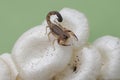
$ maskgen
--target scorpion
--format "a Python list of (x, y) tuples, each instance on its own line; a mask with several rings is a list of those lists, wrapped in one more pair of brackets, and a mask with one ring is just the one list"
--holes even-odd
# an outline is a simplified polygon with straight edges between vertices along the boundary
[[(48, 39), (50, 34), (51, 34), (57, 38), (55, 39), (54, 38), (53, 45), (55, 41), (56, 40), (57, 40), (58, 44), (64, 46), (69, 46), (72, 44), (68, 44), (66, 43), (71, 36), (71, 35), (75, 37), (76, 39), (77, 40), (78, 40), (77, 36), (70, 30), (67, 29), (63, 27), (55, 21), (54, 20), (55, 23), (52, 23), (50, 19), (50, 18), (52, 15), (56, 15), (57, 16), (57, 20), (58, 22), (62, 22), (63, 20), (63, 19), (60, 13), (56, 11), (51, 11), (47, 14), (46, 19), (48, 26), (46, 26), (46, 31), (47, 33), (47, 28), (51, 29), (50, 30), (50, 32), (48, 34)], [(56, 22), (58, 24), (55, 24)]]

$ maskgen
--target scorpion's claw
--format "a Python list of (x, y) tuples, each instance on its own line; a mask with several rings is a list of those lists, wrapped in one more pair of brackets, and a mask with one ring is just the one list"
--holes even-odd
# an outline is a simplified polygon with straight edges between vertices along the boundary
[(71, 44), (62, 44), (60, 45), (67, 46), (71, 46)]
[(73, 36), (74, 36), (77, 41), (78, 41), (78, 39), (76, 35), (70, 30), (65, 30), (65, 32), (67, 32), (71, 34)]

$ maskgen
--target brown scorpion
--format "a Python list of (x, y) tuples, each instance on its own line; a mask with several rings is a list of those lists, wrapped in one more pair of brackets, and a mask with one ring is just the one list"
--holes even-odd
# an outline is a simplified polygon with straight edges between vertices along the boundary
[[(77, 40), (78, 40), (77, 36), (70, 30), (67, 29), (63, 27), (59, 24), (54, 24), (58, 22), (53, 23), (51, 22), (50, 18), (52, 15), (56, 15), (57, 17), (57, 21), (60, 22), (64, 21), (63, 20), (63, 19), (60, 13), (56, 11), (51, 11), (47, 14), (46, 18), (48, 26), (46, 27), (46, 31), (47, 33), (47, 28), (51, 29), (50, 30), (50, 32), (48, 34), (48, 39), (49, 37), (49, 36), (52, 32), (52, 36), (53, 34), (57, 39), (58, 44), (64, 46), (69, 46), (71, 45), (66, 43), (71, 36), (71, 35), (75, 37), (76, 39)], [(53, 41), (53, 45), (54, 43), (54, 42), (56, 39)]]

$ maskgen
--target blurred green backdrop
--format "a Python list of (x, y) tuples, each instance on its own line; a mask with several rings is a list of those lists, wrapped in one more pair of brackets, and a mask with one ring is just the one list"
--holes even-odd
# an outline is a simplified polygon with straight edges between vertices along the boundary
[(87, 16), (90, 28), (90, 34), (89, 41), (91, 42), (95, 40), (97, 38), (104, 35), (111, 35), (115, 36), (120, 37), (120, 0), (0, 0), (0, 53), (7, 52), (11, 52), (11, 50), (13, 46), (16, 41), (22, 34), (22, 33), (31, 28), (42, 23), (42, 22), (45, 18), (46, 14), (51, 10), (60, 10), (65, 7), (73, 8), (78, 10), (82, 12)]

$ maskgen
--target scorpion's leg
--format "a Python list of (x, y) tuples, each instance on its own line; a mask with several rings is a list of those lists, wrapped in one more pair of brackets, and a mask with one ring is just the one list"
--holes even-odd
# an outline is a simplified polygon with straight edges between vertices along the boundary
[(54, 49), (55, 51), (55, 47), (54, 44), (57, 39), (54, 39), (52, 43)]
[(65, 44), (65, 42), (61, 41), (61, 38), (58, 38), (58, 44), (64, 46), (70, 46), (70, 44)]
[(54, 39), (52, 43), (54, 46), (54, 44), (57, 39)]
[(78, 40), (78, 39), (76, 35), (70, 30), (66, 30), (64, 31), (69, 33), (76, 38), (77, 42)]
[[(52, 43), (54, 49), (55, 51), (55, 47), (54, 44), (57, 39), (54, 39)], [(50, 34), (52, 34), (52, 32), (49, 32), (48, 35), (49, 42), (50, 40), (51, 42), (50, 38)]]
[(45, 34), (47, 34), (47, 28), (49, 28), (49, 26), (46, 26), (46, 30)]
[(48, 35), (49, 42), (50, 40), (51, 42), (50, 38), (50, 34), (53, 32), (49, 32)]

